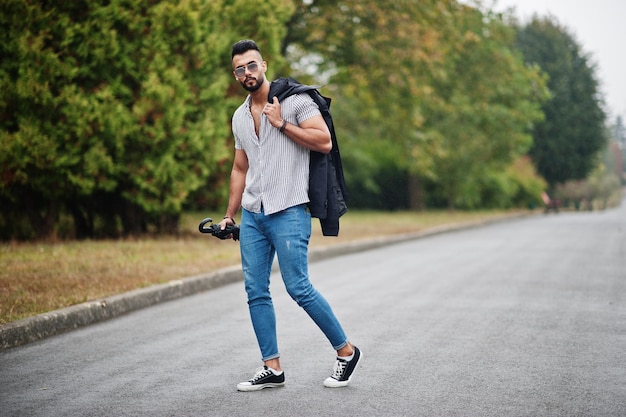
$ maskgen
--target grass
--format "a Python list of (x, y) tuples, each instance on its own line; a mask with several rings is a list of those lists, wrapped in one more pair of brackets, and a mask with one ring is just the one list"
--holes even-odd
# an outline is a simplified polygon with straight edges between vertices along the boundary
[[(205, 215), (190, 213), (183, 215), (180, 236), (100, 241), (77, 241), (54, 243), (6, 243), (0, 246), (0, 325), (39, 314), (143, 287), (210, 272), (219, 268), (236, 265), (240, 262), (238, 243), (231, 240), (223, 241), (197, 232), (197, 224)], [(387, 213), (360, 211), (352, 211), (342, 217), (340, 237), (322, 237), (317, 219), (313, 219), (312, 248), (339, 244), (351, 241), (386, 235), (421, 231), (430, 228), (485, 220), (505, 216), (512, 213), (503, 211), (454, 212), (428, 212), (424, 213), (404, 212)]]

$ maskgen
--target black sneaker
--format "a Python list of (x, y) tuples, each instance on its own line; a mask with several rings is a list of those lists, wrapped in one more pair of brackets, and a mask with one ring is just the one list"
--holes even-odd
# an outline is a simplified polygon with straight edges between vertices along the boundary
[(324, 386), (333, 388), (336, 387), (343, 387), (348, 385), (350, 381), (354, 371), (362, 356), (360, 351), (355, 345), (353, 358), (349, 361), (337, 358), (334, 368), (333, 374), (324, 381)]
[(285, 381), (284, 371), (277, 375), (274, 370), (270, 369), (266, 365), (257, 369), (253, 378), (248, 381), (239, 383), (236, 388), (240, 391), (254, 391), (269, 387), (280, 387), (284, 385)]

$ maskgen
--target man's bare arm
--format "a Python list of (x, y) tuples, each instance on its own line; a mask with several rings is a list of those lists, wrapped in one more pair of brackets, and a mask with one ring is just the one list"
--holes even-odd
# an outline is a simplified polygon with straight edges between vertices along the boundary
[(230, 186), (229, 203), (225, 215), (227, 218), (222, 221), (222, 230), (225, 226), (225, 224), (231, 222), (228, 218), (234, 218), (236, 214), (241, 206), (242, 197), (245, 186), (246, 175), (248, 170), (248, 161), (247, 156), (243, 150), (236, 150), (230, 178)]

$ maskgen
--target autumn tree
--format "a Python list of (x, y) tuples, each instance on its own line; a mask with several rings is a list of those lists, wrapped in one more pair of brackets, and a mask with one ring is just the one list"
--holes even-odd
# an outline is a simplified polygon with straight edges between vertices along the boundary
[(442, 191), (449, 207), (508, 206), (515, 195), (507, 195), (506, 187), (499, 187), (498, 194), (489, 201), (485, 201), (485, 190), (493, 187), (487, 181), (500, 177), (500, 181), (507, 181), (503, 176), (509, 166), (528, 151), (532, 143), (531, 128), (535, 122), (541, 120), (540, 104), (547, 96), (544, 79), (538, 67), (524, 65), (520, 55), (513, 46), (515, 35), (514, 30), (502, 20), (503, 16), (471, 7), (463, 6), (452, 10), (448, 23), (440, 32), (447, 46), (446, 57), (438, 71), (433, 72), (431, 78), (434, 91), (433, 98), (425, 107), (425, 128), (438, 136), (441, 151), (433, 155), (433, 178), (438, 190)]
[[(315, 0), (301, 3), (291, 23), (288, 38), (292, 57), (300, 58), (302, 68), (310, 68), (312, 63), (316, 73), (328, 76), (340, 99), (336, 105), (346, 119), (336, 121), (351, 153), (346, 155), (347, 179), (361, 184), (361, 190), (376, 190), (376, 172), (390, 171), (389, 163), (399, 172), (405, 172), (404, 193), (414, 208), (423, 205), (422, 184), (427, 180), (434, 190), (442, 190), (448, 206), (461, 205), (467, 207), (481, 204), (481, 180), (489, 170), (501, 170), (527, 150), (531, 141), (529, 130), (533, 122), (541, 117), (538, 104), (546, 92), (538, 68), (526, 67), (512, 47), (514, 32), (503, 23), (500, 17), (452, 1), (363, 1), (345, 0), (337, 2)], [(398, 189), (399, 181), (394, 185), (378, 186), (379, 195), (390, 189)], [(356, 179), (352, 177), (351, 168), (357, 172)]]
[[(356, 189), (365, 195), (378, 194), (378, 201), (403, 200), (397, 195), (390, 199), (386, 192), (408, 196), (408, 188), (379, 181), (384, 177), (390, 178), (412, 170), (427, 172), (432, 168), (431, 155), (437, 152), (436, 138), (423, 132), (424, 119), (422, 106), (434, 93), (427, 76), (445, 58), (436, 27), (445, 21), (445, 8), (456, 3), (452, 1), (375, 1), (346, 0), (337, 2), (316, 0), (300, 3), (289, 28), (287, 40), (289, 56), (300, 67), (326, 79), (316, 80), (329, 85), (329, 93), (337, 98), (333, 104), (338, 132), (345, 143), (346, 177), (351, 189)], [(365, 204), (377, 207), (371, 198)]]

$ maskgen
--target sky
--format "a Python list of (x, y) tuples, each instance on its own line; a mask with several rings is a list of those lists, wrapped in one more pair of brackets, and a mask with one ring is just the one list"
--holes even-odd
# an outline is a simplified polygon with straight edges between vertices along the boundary
[(600, 90), (604, 98), (609, 119), (611, 123), (618, 114), (626, 121), (626, 0), (487, 0), (482, 3), (487, 6), (493, 4), (490, 8), (495, 11), (501, 12), (511, 8), (515, 8), (514, 14), (524, 23), (530, 19), (535, 13), (541, 16), (553, 16), (575, 37), (584, 52), (590, 55), (592, 63), (596, 64), (596, 76), (600, 84)]

